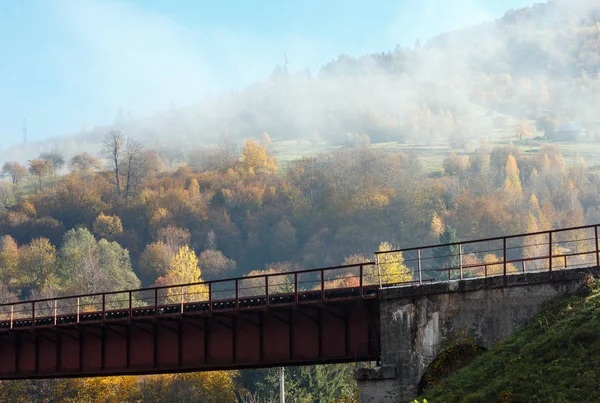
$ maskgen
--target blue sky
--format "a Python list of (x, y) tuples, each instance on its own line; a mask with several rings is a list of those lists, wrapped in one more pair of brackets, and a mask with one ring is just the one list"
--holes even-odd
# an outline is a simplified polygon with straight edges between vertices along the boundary
[(19, 142), (23, 116), (27, 116), (30, 138), (34, 140), (76, 132), (82, 129), (112, 122), (119, 106), (139, 116), (168, 108), (171, 103), (180, 106), (195, 103), (205, 95), (238, 88), (267, 76), (287, 53), (292, 70), (308, 68), (315, 74), (321, 65), (343, 53), (354, 55), (391, 50), (398, 44), (411, 47), (419, 37), (422, 41), (439, 33), (473, 25), (501, 17), (506, 10), (531, 4), (532, 0), (281, 0), (132, 0), (126, 1), (76, 0), (0, 0), (0, 149)]

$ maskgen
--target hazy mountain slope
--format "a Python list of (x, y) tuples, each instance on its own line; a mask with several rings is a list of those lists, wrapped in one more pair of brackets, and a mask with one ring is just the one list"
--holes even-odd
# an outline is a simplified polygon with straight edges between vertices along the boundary
[[(203, 100), (195, 107), (169, 110), (151, 117), (134, 118), (120, 112), (113, 126), (96, 128), (70, 137), (30, 145), (27, 150), (17, 146), (4, 153), (4, 159), (26, 159), (54, 145), (69, 154), (94, 147), (108, 130), (117, 128), (152, 145), (168, 144), (187, 149), (216, 143), (220, 134), (226, 131), (236, 138), (255, 137), (266, 131), (274, 138), (294, 139), (307, 137), (326, 140), (330, 144), (345, 144), (348, 133), (369, 134), (371, 141), (446, 142), (455, 135), (463, 136), (477, 145), (481, 138), (489, 137), (493, 128), (513, 130), (509, 117), (534, 119), (542, 115), (549, 115), (560, 122), (597, 122), (596, 112), (600, 103), (600, 6), (593, 0), (560, 0), (508, 12), (502, 19), (483, 25), (438, 36), (424, 45), (408, 49), (399, 47), (387, 53), (354, 57), (342, 55), (325, 65), (316, 76), (306, 72), (289, 72), (285, 66), (276, 68), (272, 76), (241, 91)], [(475, 125), (473, 117), (481, 121)]]

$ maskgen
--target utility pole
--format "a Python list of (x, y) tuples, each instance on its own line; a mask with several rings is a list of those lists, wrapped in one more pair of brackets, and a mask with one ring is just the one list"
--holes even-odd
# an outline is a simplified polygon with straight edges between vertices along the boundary
[(284, 367), (281, 367), (280, 370), (280, 403), (285, 403), (285, 394), (284, 375)]

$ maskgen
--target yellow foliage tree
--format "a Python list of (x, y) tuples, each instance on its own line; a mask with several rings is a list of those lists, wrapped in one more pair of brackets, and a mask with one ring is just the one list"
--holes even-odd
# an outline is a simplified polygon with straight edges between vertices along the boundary
[(512, 195), (521, 195), (522, 191), (522, 188), (519, 176), (520, 172), (515, 158), (511, 153), (507, 159), (505, 167), (505, 180), (504, 187), (507, 192)]
[(95, 234), (101, 238), (112, 240), (123, 232), (123, 228), (122, 223), (120, 217), (116, 216), (108, 216), (101, 213), (95, 220), (93, 224), (93, 230)]
[(273, 158), (268, 156), (265, 148), (251, 139), (246, 142), (246, 143), (242, 152), (242, 161), (245, 168), (249, 171), (254, 171), (263, 170), (271, 172), (275, 172), (277, 168), (276, 164)]
[(401, 252), (390, 252), (394, 249), (391, 244), (387, 242), (382, 242), (379, 247), (378, 252), (387, 252), (378, 255), (378, 265), (372, 267), (367, 270), (367, 274), (364, 281), (368, 284), (375, 284), (379, 283), (379, 275), (381, 275), (381, 284), (394, 284), (412, 281), (413, 277), (411, 270), (406, 266), (404, 264), (404, 259)]
[(442, 220), (439, 215), (435, 212), (434, 213), (432, 217), (430, 233), (434, 238), (439, 239), (440, 235), (444, 232), (444, 224)]
[(155, 285), (160, 286), (183, 285), (182, 287), (177, 287), (167, 288), (163, 291), (159, 293), (161, 300), (165, 299), (170, 303), (176, 302), (203, 301), (208, 299), (208, 290), (207, 286), (203, 284), (191, 285), (184, 285), (186, 284), (202, 282), (201, 271), (198, 265), (198, 259), (194, 251), (187, 246), (182, 246), (171, 260), (167, 274), (158, 278)]

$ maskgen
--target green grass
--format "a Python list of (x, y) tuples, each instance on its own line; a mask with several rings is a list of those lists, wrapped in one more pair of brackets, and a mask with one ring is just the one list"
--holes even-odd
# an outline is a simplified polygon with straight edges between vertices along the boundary
[(472, 364), (456, 372), (446, 379), (441, 385), (427, 391), (419, 400), (426, 399), (430, 402), (595, 402), (600, 401), (600, 284), (596, 281), (590, 284), (587, 295), (558, 300), (546, 306), (522, 331), (494, 345), (491, 349), (474, 360)]

